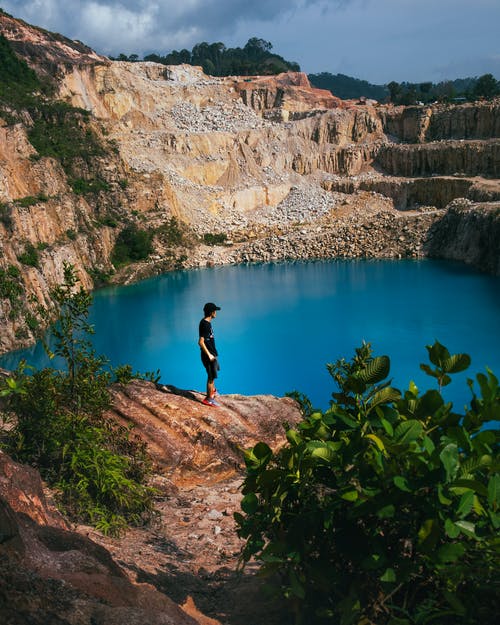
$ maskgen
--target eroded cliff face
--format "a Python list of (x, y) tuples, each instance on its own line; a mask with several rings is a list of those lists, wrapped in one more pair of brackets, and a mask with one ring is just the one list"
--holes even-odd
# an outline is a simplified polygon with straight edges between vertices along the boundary
[(268, 602), (262, 597), (262, 583), (250, 570), (243, 574), (235, 571), (242, 542), (237, 538), (233, 513), (240, 509), (243, 458), (241, 450), (264, 439), (275, 448), (285, 441), (283, 421), (294, 425), (302, 418), (297, 404), (289, 398), (223, 396), (217, 412), (201, 403), (202, 394), (153, 385), (142, 380), (114, 387), (112, 414), (146, 441), (156, 468), (152, 484), (157, 490), (157, 520), (148, 526), (131, 528), (123, 538), (106, 537), (91, 527), (70, 525), (53, 505), (51, 492), (44, 486), (36, 469), (18, 464), (0, 450), (0, 622), (5, 623), (57, 623), (69, 625), (120, 625), (126, 622), (132, 625), (219, 625), (223, 623), (245, 624), (250, 620), (267, 625), (277, 625), (286, 615), (278, 601)]
[[(33, 340), (32, 327), (16, 309), (34, 314), (36, 304), (29, 297), (50, 305), (50, 289), (61, 281), (63, 259), (72, 263), (86, 288), (107, 275), (117, 282), (134, 280), (176, 267), (189, 267), (251, 259), (294, 258), (294, 249), (303, 258), (305, 245), (295, 245), (297, 232), (303, 232), (311, 257), (340, 254), (369, 255), (380, 249), (388, 257), (426, 254), (425, 230), (410, 247), (400, 244), (405, 219), (414, 219), (412, 212), (426, 210), (426, 223), (440, 219), (433, 209), (443, 209), (457, 197), (484, 202), (499, 200), (500, 127), (498, 102), (451, 106), (409, 107), (377, 106), (339, 100), (327, 92), (311, 88), (304, 74), (292, 73), (275, 77), (219, 78), (205, 76), (200, 68), (142, 63), (109, 62), (76, 42), (48, 36), (38, 30), (0, 15), (1, 30), (33, 67), (57, 77), (58, 97), (91, 113), (89, 124), (106, 149), (90, 163), (82, 161), (74, 176), (88, 181), (98, 177), (104, 184), (100, 190), (75, 194), (69, 183), (68, 172), (56, 158), (40, 157), (27, 138), (34, 121), (28, 114), (16, 126), (0, 121), (0, 229), (4, 282), (17, 271), (22, 281), (22, 293), (0, 300), (3, 328), (0, 350), (5, 351)], [(116, 237), (126, 222), (155, 231), (155, 252), (147, 261), (114, 272), (111, 255)], [(398, 226), (398, 235), (388, 246), (385, 235), (376, 246), (355, 236), (385, 215)], [(174, 217), (188, 234), (182, 245), (169, 242), (164, 230)], [(217, 248), (203, 245), (202, 235), (223, 233), (229, 243)], [(20, 260), (30, 244), (38, 251), (38, 262), (31, 267)], [(479, 254), (461, 254), (462, 259), (478, 263)], [(370, 242), (381, 232), (374, 227)]]

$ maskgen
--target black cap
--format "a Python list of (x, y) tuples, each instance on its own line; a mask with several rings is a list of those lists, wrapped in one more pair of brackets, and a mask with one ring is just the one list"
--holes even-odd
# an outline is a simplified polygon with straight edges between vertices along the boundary
[(211, 302), (205, 304), (203, 308), (205, 315), (209, 316), (212, 312), (217, 311), (222, 309), (215, 304)]

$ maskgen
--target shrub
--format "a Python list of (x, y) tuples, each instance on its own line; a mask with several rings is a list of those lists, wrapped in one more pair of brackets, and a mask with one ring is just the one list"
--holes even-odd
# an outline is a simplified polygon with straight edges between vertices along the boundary
[(12, 206), (6, 203), (0, 203), (0, 221), (9, 232), (13, 232)]
[(265, 572), (280, 574), (280, 591), (296, 608), (299, 623), (418, 625), (426, 623), (465, 624), (494, 622), (496, 610), (496, 581), (500, 551), (498, 542), (500, 485), (498, 454), (499, 430), (487, 428), (500, 418), (500, 391), (497, 379), (490, 370), (475, 377), (481, 393), (477, 396), (472, 379), (467, 381), (473, 397), (464, 415), (457, 414), (443, 398), (440, 389), (451, 381), (450, 374), (466, 369), (471, 361), (466, 354), (452, 355), (438, 342), (428, 348), (431, 364), (421, 367), (438, 381), (438, 388), (421, 394), (413, 382), (403, 394), (385, 382), (391, 368), (388, 356), (373, 358), (369, 344), (358, 349), (351, 363), (343, 360), (327, 367), (338, 388), (328, 411), (317, 411), (304, 402), (304, 419), (296, 428), (286, 427), (287, 444), (274, 454), (263, 441), (245, 453), (247, 472), (243, 488), (242, 513), (235, 514), (240, 536), (246, 539), (242, 560), (259, 559)]
[(227, 239), (227, 235), (224, 233), (205, 233), (203, 236), (203, 242), (207, 245), (213, 246), (220, 245), (224, 245)]
[(46, 344), (48, 354), (62, 358), (66, 366), (66, 371), (45, 368), (27, 375), (23, 362), (13, 376), (4, 381), (0, 394), (9, 400), (9, 409), (17, 416), (17, 425), (8, 435), (7, 448), (17, 459), (38, 467), (42, 475), (59, 493), (59, 505), (74, 518), (92, 523), (104, 533), (117, 533), (129, 523), (138, 523), (148, 518), (153, 510), (153, 491), (145, 483), (152, 467), (144, 445), (130, 430), (105, 417), (103, 413), (110, 405), (109, 385), (112, 375), (105, 369), (106, 359), (94, 353), (87, 338), (92, 329), (87, 320), (91, 297), (77, 282), (71, 265), (64, 264), (65, 282), (54, 290), (53, 299), (59, 312), (59, 321), (51, 330), (55, 346), (52, 352)]
[(115, 228), (118, 226), (118, 222), (116, 218), (109, 214), (104, 216), (98, 220), (98, 224), (102, 226), (106, 226), (108, 227)]
[(20, 278), (20, 271), (15, 265), (10, 265), (5, 269), (0, 269), (0, 298), (4, 298), (10, 301), (12, 309), (18, 311), (21, 306), (21, 297), (24, 292), (23, 284)]
[[(83, 109), (78, 109), (60, 101), (40, 102), (30, 108), (30, 113), (34, 119), (34, 123), (28, 134), (28, 138), (40, 156), (51, 157), (60, 161), (67, 175), (71, 175), (73, 162), (77, 160), (89, 163), (94, 157), (102, 155), (104, 151), (94, 132), (88, 126), (87, 120), (89, 113)], [(77, 180), (72, 182), (78, 186)]]
[(44, 194), (40, 194), (36, 196), (28, 196), (21, 198), (15, 200), (15, 203), (19, 206), (26, 208), (37, 204), (43, 202), (47, 202), (49, 198)]
[(186, 226), (180, 222), (176, 217), (171, 217), (167, 222), (155, 231), (162, 236), (162, 240), (166, 245), (173, 246), (178, 246), (187, 244), (186, 231)]
[[(33, 92), (43, 90), (48, 90), (48, 85), (44, 85), (37, 76), (35, 72), (22, 60), (16, 55), (9, 41), (2, 35), (0, 35), (0, 110), (5, 108), (11, 110), (23, 107), (34, 102)], [(7, 117), (9, 122), (14, 122), (18, 121), (16, 115), (6, 115), (2, 112), (3, 118)]]
[(25, 265), (37, 268), (39, 267), (39, 256), (38, 251), (32, 243), (27, 243), (24, 252), (18, 256), (18, 260)]
[(111, 258), (112, 263), (117, 266), (145, 259), (150, 255), (153, 250), (152, 241), (153, 236), (151, 232), (140, 229), (134, 224), (130, 224), (123, 229), (119, 234), (115, 243)]
[(71, 181), (71, 186), (74, 193), (78, 195), (82, 195), (91, 193), (93, 194), (97, 193), (101, 191), (108, 191), (109, 187), (108, 183), (98, 178), (94, 179), (86, 180), (82, 178), (78, 178)]

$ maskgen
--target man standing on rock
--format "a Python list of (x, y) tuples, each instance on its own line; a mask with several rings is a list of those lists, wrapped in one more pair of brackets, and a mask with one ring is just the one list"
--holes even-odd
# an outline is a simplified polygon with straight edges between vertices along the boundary
[(207, 383), (206, 396), (202, 401), (203, 404), (217, 408), (220, 404), (215, 400), (216, 391), (214, 381), (217, 377), (217, 373), (220, 367), (217, 359), (218, 353), (216, 347), (211, 321), (216, 317), (217, 311), (222, 309), (211, 302), (205, 304), (203, 309), (204, 315), (199, 324), (199, 338), (198, 345), (200, 346), (202, 362), (207, 372)]

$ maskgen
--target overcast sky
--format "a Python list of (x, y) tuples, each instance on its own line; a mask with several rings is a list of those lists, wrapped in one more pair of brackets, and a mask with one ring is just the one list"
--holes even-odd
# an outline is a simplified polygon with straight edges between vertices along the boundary
[(153, 52), (165, 54), (173, 49), (192, 48), (195, 43), (222, 41), (228, 47), (244, 46), (249, 38), (255, 36), (271, 42), (275, 53), (300, 64), (302, 70), (308, 73), (326, 71), (345, 74), (383, 85), (393, 80), (417, 82), (445, 80), (492, 73), (500, 80), (500, 0), (11, 0), (0, 0), (0, 7), (7, 12), (28, 22), (82, 41), (102, 54), (116, 56), (120, 53), (144, 55)]

